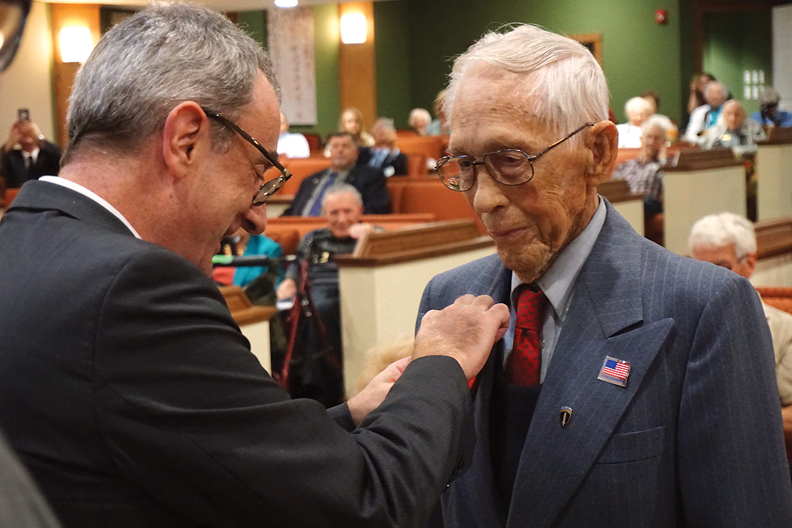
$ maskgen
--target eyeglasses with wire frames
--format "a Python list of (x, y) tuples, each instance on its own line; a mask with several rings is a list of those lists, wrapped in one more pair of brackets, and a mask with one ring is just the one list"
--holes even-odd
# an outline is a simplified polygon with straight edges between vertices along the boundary
[(532, 180), (534, 173), (533, 162), (551, 150), (585, 129), (596, 124), (589, 122), (534, 155), (530, 155), (519, 149), (503, 149), (474, 156), (466, 155), (441, 157), (438, 161), (434, 169), (446, 187), (453, 191), (463, 192), (472, 188), (476, 180), (475, 166), (484, 164), (489, 175), (498, 183), (508, 186), (516, 186), (524, 184)]
[(257, 206), (261, 205), (267, 202), (269, 198), (282, 187), (285, 182), (291, 178), (292, 174), (278, 161), (277, 157), (272, 154), (266, 149), (255, 139), (232, 121), (211, 110), (201, 107), (208, 118), (212, 119), (233, 130), (254, 147), (278, 170), (281, 172), (281, 175), (269, 181), (262, 183), (252, 199), (252, 205)]

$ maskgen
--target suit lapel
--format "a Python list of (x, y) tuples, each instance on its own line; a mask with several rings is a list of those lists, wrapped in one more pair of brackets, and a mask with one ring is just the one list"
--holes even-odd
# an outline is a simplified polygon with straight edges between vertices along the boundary
[[(643, 294), (640, 274), (642, 253), (638, 237), (629, 226), (608, 204), (608, 215), (602, 231), (575, 284), (568, 314), (549, 367), (526, 440), (515, 484), (508, 526), (549, 526), (555, 523), (607, 443), (673, 326), (673, 320), (665, 320), (643, 326)], [(607, 355), (630, 362), (631, 368), (626, 388), (597, 379)], [(574, 411), (567, 427), (560, 427), (560, 408), (567, 405)]]

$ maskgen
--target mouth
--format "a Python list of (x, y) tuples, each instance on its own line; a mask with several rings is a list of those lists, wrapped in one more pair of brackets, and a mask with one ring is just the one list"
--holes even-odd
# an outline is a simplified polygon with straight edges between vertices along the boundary
[(517, 238), (521, 235), (525, 228), (514, 228), (512, 229), (488, 229), (488, 233), (493, 240), (498, 241), (509, 241), (513, 240)]

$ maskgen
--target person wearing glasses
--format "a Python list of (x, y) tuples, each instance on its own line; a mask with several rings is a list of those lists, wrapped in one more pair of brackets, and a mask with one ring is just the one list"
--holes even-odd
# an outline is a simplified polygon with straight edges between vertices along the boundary
[[(420, 526), (436, 498), (465, 462), (464, 447), (470, 442), (468, 381), (476, 375), (508, 320), (508, 309), (486, 297), (465, 296), (448, 309), (428, 314), (411, 360), (391, 365), (359, 395), (329, 412), (313, 400), (292, 400), (259, 364), (208, 274), (222, 238), (242, 228), (253, 234), (265, 230), (267, 200), (290, 176), (273, 155), (279, 132), (278, 86), (267, 57), (259, 45), (222, 15), (195, 4), (162, 4), (144, 9), (106, 32), (78, 73), (72, 90), (68, 117), (69, 145), (59, 177), (27, 182), (0, 224), (0, 260), (0, 426), (64, 526)], [(282, 175), (264, 183), (261, 176), (273, 165)]]
[(438, 275), (426, 286), (418, 316), (445, 307), (462, 294), (486, 294), (511, 306), (510, 329), (492, 350), (489, 361), (472, 386), (476, 440), (472, 466), (443, 493), (433, 526), (462, 527), (542, 526), (573, 527), (792, 526), (792, 485), (782, 462), (785, 457), (771, 342), (758, 297), (749, 282), (733, 273), (671, 253), (637, 234), (596, 189), (610, 177), (616, 161), (618, 131), (608, 119), (609, 94), (603, 71), (591, 53), (577, 42), (530, 25), (511, 25), (502, 33), (490, 32), (455, 60), (445, 103), (451, 126), (448, 156), (437, 161), (437, 173), (451, 192), (462, 192), (495, 243), (497, 253)]
[[(694, 259), (711, 263), (729, 270), (749, 280), (753, 276), (757, 262), (757, 246), (754, 226), (749, 220), (733, 213), (724, 212), (719, 214), (709, 215), (698, 220), (691, 229), (688, 242), (689, 253)], [(787, 457), (792, 462), (792, 315), (762, 302), (762, 307), (772, 337), (778, 393), (784, 425), (784, 433), (787, 444)]]

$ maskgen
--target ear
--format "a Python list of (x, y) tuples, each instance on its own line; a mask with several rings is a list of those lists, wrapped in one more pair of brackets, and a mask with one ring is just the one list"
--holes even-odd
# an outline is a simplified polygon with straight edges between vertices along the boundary
[(591, 133), (586, 141), (586, 146), (590, 150), (592, 155), (589, 160), (586, 175), (589, 186), (595, 187), (610, 178), (615, 166), (618, 150), (618, 131), (615, 125), (610, 121), (606, 120), (598, 123), (593, 127)]
[(188, 101), (180, 104), (170, 111), (164, 124), (162, 145), (164, 162), (176, 178), (184, 178), (196, 164), (196, 156), (199, 151), (206, 148), (211, 148), (211, 138), (209, 120), (196, 102)]
[(745, 258), (744, 261), (747, 267), (748, 273), (747, 278), (751, 278), (754, 273), (756, 267), (757, 261), (757, 253), (748, 253)]

